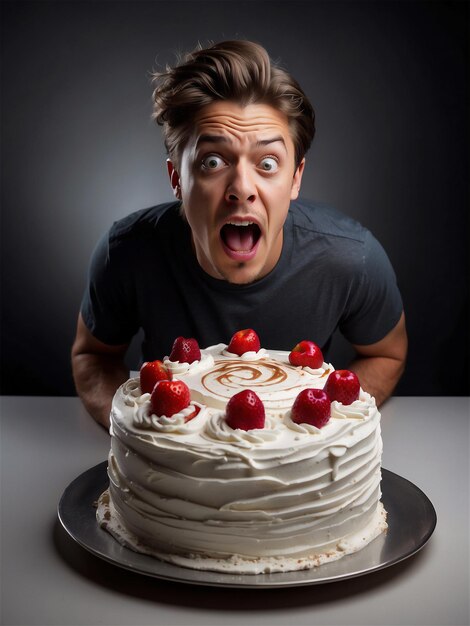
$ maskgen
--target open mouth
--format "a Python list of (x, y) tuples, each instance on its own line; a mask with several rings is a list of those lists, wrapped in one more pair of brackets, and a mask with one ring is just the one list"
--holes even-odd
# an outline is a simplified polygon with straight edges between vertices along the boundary
[(221, 230), (221, 237), (224, 244), (229, 250), (235, 253), (244, 254), (249, 253), (253, 251), (261, 236), (261, 231), (259, 227), (256, 223), (248, 221), (243, 222), (229, 222), (224, 225)]

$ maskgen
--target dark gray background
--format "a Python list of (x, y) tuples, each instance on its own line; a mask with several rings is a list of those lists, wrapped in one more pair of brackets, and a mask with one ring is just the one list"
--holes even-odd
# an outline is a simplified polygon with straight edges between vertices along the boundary
[[(386, 249), (395, 268), (405, 304), (410, 342), (408, 367), (396, 393), (407, 395), (468, 395), (469, 326), (468, 321), (468, 46), (469, 14), (467, 2), (197, 2), (2, 2), (2, 394), (74, 395), (69, 356), (89, 258), (98, 237), (116, 219), (138, 209), (172, 199), (165, 172), (165, 154), (160, 133), (150, 120), (151, 106), (150, 70), (175, 60), (174, 51), (190, 49), (199, 41), (245, 38), (259, 41), (298, 78), (314, 105), (317, 117), (317, 136), (309, 156), (301, 195), (333, 205), (369, 227)], [(337, 366), (344, 365), (349, 351), (338, 337), (332, 359)], [(138, 367), (135, 345), (128, 359), (131, 367)]]

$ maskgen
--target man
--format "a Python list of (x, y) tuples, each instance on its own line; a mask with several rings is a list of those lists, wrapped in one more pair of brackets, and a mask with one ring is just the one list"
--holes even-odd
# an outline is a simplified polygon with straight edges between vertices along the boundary
[(326, 355), (332, 334), (338, 327), (354, 347), (358, 356), (349, 367), (357, 373), (363, 387), (375, 396), (379, 404), (391, 394), (403, 370), (407, 344), (402, 302), (390, 264), (382, 248), (367, 230), (346, 216), (298, 199), (307, 153), (314, 135), (314, 111), (297, 82), (282, 69), (273, 65), (263, 47), (249, 41), (224, 42), (189, 54), (181, 64), (155, 76), (155, 118), (163, 127), (168, 154), (168, 175), (177, 202), (141, 210), (114, 224), (94, 252), (87, 289), (82, 304), (71, 358), (77, 390), (92, 416), (107, 428), (112, 395), (128, 375), (123, 359), (132, 337), (143, 328), (143, 360), (162, 359), (170, 350), (175, 336), (195, 337), (201, 346), (228, 341), (236, 330), (254, 327), (264, 346), (288, 350), (304, 338), (318, 343)]

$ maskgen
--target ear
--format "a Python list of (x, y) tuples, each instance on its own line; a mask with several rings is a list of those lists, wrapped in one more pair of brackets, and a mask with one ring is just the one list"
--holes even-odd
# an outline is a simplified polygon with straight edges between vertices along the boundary
[(171, 187), (175, 196), (178, 200), (181, 200), (181, 191), (179, 175), (172, 162), (171, 159), (167, 159), (167, 169), (170, 180)]
[(295, 201), (299, 195), (301, 185), (302, 177), (304, 171), (305, 163), (305, 157), (300, 163), (296, 170), (294, 174), (292, 186), (290, 199)]

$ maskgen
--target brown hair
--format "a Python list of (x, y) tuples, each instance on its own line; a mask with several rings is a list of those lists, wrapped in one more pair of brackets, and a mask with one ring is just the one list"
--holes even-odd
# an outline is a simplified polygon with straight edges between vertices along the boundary
[(179, 165), (179, 158), (189, 138), (195, 117), (201, 108), (215, 101), (228, 100), (236, 102), (244, 106), (257, 103), (268, 104), (286, 114), (295, 148), (296, 167), (300, 163), (311, 145), (315, 131), (315, 116), (311, 103), (297, 82), (283, 69), (271, 61), (265, 49), (261, 45), (248, 41), (239, 40), (221, 42), (204, 49), (200, 45), (193, 51), (186, 55), (180, 63), (173, 67), (167, 67), (166, 71), (153, 73), (154, 90), (153, 94), (154, 106), (153, 118), (162, 126), (166, 147), (170, 157)]

